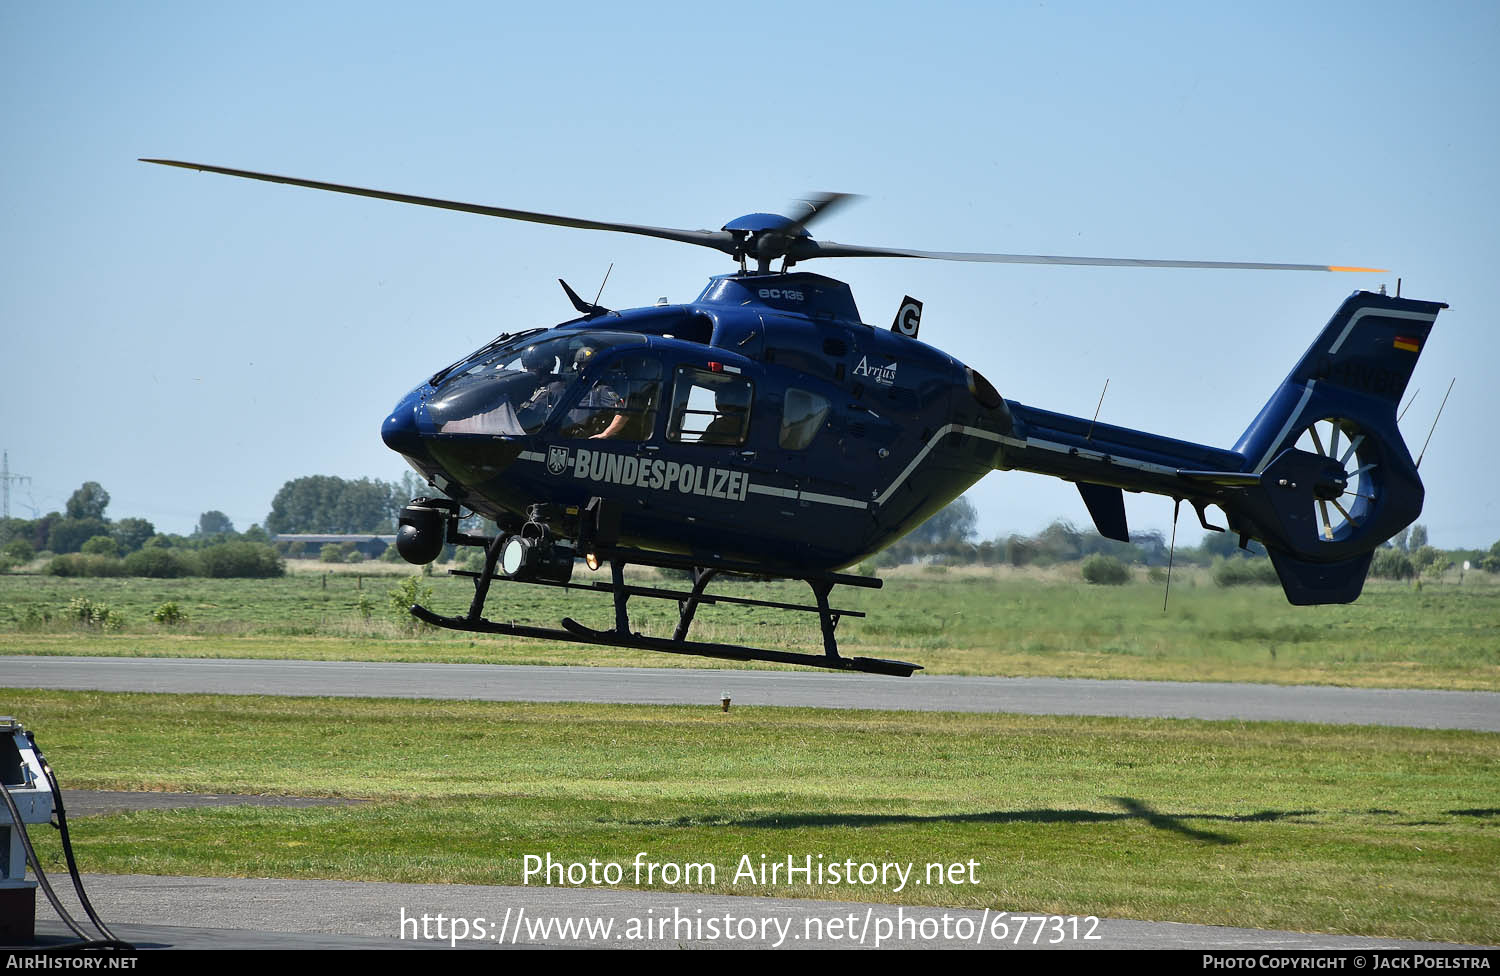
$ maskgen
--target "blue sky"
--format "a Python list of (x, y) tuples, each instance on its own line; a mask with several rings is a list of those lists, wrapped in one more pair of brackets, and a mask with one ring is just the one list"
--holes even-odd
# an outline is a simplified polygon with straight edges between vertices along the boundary
[[(56, 509), (86, 479), (107, 487), (113, 516), (145, 515), (166, 531), (188, 532), (202, 510), (223, 509), (241, 529), (262, 520), (283, 481), (311, 473), (397, 478), (405, 467), (379, 440), (378, 424), (405, 389), (503, 330), (557, 323), (572, 314), (554, 278), (590, 292), (614, 262), (603, 303), (616, 307), (692, 299), (708, 275), (731, 269), (723, 255), (664, 242), (499, 221), (141, 165), (136, 156), (164, 156), (604, 220), (714, 228), (744, 212), (781, 209), (805, 190), (842, 190), (866, 195), (816, 230), (834, 241), (915, 248), (1376, 265), (1390, 275), (1352, 275), (1020, 267), (861, 259), (803, 266), (850, 282), (866, 321), (885, 328), (904, 293), (924, 299), (923, 338), (983, 371), (1007, 398), (1088, 416), (1109, 379), (1101, 420), (1229, 447), (1348, 291), (1403, 280), (1403, 295), (1448, 302), (1412, 383), (1422, 389), (1403, 426), (1417, 451), (1450, 378), (1458, 381), (1422, 467), (1434, 544), (1487, 546), (1500, 537), (1491, 419), (1500, 416), (1500, 336), (1485, 288), (1499, 265), (1500, 4), (895, 4), (594, 4), (179, 4), (7, 4), (0, 8), (0, 169), (1, 447), (31, 483), (12, 492), (13, 515)], [(1072, 486), (1036, 476), (995, 472), (970, 491), (985, 534), (1036, 531), (1056, 516), (1088, 521)], [(1171, 502), (1147, 495), (1128, 502), (1133, 528), (1167, 528)], [(1184, 518), (1180, 541), (1202, 534)]]

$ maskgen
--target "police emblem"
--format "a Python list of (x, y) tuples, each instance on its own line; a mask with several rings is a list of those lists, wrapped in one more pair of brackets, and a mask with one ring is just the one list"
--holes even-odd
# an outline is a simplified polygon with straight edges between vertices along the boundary
[(563, 474), (567, 469), (569, 457), (569, 451), (567, 447), (561, 446), (553, 446), (549, 448), (548, 471), (555, 475)]

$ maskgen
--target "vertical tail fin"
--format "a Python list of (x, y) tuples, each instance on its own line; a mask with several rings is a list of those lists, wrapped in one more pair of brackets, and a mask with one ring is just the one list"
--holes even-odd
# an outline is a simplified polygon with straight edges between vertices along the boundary
[(1438, 314), (1447, 305), (1358, 292), (1345, 301), (1234, 447), (1261, 482), (1250, 512), (1269, 551), (1289, 600), (1295, 604), (1349, 602), (1359, 595), (1372, 551), (1419, 516), (1425, 491), (1397, 425), (1396, 410)]
[(1384, 416), (1388, 409), (1392, 419), (1437, 316), (1447, 304), (1412, 300), (1356, 291), (1342, 305), (1240, 439), (1234, 450), (1252, 460), (1253, 470), (1263, 470), (1276, 454), (1290, 445), (1286, 438), (1301, 431), (1298, 422), (1319, 409)]

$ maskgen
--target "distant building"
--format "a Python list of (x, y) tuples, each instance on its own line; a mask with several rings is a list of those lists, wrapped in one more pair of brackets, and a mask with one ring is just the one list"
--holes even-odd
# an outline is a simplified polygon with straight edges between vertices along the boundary
[(324, 545), (331, 544), (340, 545), (353, 542), (355, 550), (361, 553), (368, 559), (377, 559), (396, 541), (396, 535), (356, 534), (277, 534), (271, 538), (277, 549), (289, 558), (319, 559)]

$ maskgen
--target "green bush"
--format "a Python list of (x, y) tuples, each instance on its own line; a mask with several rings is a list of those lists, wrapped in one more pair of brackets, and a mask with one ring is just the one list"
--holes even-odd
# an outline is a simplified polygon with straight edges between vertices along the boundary
[(109, 630), (118, 630), (123, 623), (121, 615), (106, 604), (94, 601), (87, 597), (77, 596), (70, 601), (65, 612), (67, 617), (85, 626), (94, 627)]
[(1438, 550), (1429, 545), (1411, 548), (1410, 554), (1411, 560), (1415, 570), (1419, 573), (1423, 571), (1430, 565), (1439, 559), (1441, 555)]
[(1434, 581), (1441, 581), (1446, 572), (1453, 567), (1453, 562), (1445, 556), (1440, 557), (1428, 563), (1422, 571), (1423, 576)]
[(159, 606), (152, 614), (152, 618), (156, 623), (168, 626), (176, 625), (186, 619), (176, 602), (168, 601)]
[(1095, 553), (1082, 560), (1081, 571), (1082, 577), (1087, 583), (1099, 585), (1122, 585), (1130, 579), (1130, 569), (1117, 558), (1100, 553)]
[(129, 554), (123, 561), (127, 575), (134, 577), (161, 578), (178, 578), (197, 575), (197, 565), (193, 554), (185, 551), (152, 547), (146, 547)]
[(27, 539), (15, 538), (6, 544), (1, 552), (16, 563), (23, 564), (30, 562), (36, 555), (35, 549)]
[(197, 553), (198, 561), (202, 575), (217, 578), (262, 578), (279, 577), (285, 575), (285, 563), (277, 552), (269, 544), (250, 542), (228, 542), (206, 547)]
[(421, 576), (413, 576), (403, 579), (399, 584), (388, 591), (388, 611), (392, 617), (401, 622), (416, 623), (415, 619), (410, 615), (409, 608), (414, 604), (429, 604), (433, 597), (433, 586), (423, 584)]
[(47, 565), (46, 574), (63, 577), (119, 577), (127, 574), (124, 562), (120, 559), (104, 556), (74, 553), (56, 556)]
[(52, 617), (51, 612), (33, 605), (26, 608), (20, 619), (19, 623), (21, 630), (38, 630), (51, 623)]
[(1406, 553), (1397, 548), (1383, 548), (1375, 551), (1370, 570), (1370, 575), (1377, 578), (1404, 580), (1413, 578), (1416, 574), (1416, 568)]
[(1269, 558), (1234, 558), (1226, 560), (1216, 560), (1213, 569), (1213, 580), (1219, 587), (1228, 587), (1242, 585), (1273, 585), (1279, 583), (1279, 579)]
[(84, 554), (115, 557), (119, 555), (118, 545), (113, 537), (108, 535), (97, 535), (84, 542), (79, 551)]

